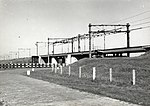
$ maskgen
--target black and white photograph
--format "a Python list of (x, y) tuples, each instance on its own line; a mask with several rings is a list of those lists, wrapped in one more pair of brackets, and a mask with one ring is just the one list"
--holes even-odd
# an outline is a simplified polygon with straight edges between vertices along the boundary
[(150, 106), (150, 0), (0, 0), (0, 106)]

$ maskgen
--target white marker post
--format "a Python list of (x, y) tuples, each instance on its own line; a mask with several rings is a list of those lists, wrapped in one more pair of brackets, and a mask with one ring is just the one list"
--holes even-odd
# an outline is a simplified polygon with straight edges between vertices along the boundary
[(81, 67), (79, 67), (79, 78), (81, 78)]
[(133, 85), (135, 85), (135, 70), (133, 69), (132, 73), (133, 71)]
[(54, 72), (54, 68), (55, 68), (54, 64), (52, 64), (52, 72)]
[(61, 70), (60, 74), (62, 75), (62, 66), (60, 66), (60, 72)]
[(93, 67), (93, 82), (95, 80), (96, 76), (96, 69), (97, 68)]
[(34, 72), (34, 68), (32, 68), (33, 73)]
[(112, 68), (109, 69), (110, 77), (110, 82), (112, 82)]
[(57, 73), (57, 66), (54, 67), (54, 72)]
[(27, 74), (29, 77), (30, 73), (30, 70), (27, 70)]
[(69, 73), (69, 77), (71, 74), (71, 67), (69, 65), (69, 71), (68, 69)]
[(65, 67), (65, 63), (63, 63), (62, 66)]

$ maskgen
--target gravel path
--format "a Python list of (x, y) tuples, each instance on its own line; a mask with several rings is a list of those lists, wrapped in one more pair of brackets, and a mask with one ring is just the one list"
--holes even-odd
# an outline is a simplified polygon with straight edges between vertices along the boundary
[(6, 105), (9, 106), (138, 106), (134, 104), (129, 104), (129, 103), (106, 97), (93, 94), (84, 92), (81, 92), (77, 90), (72, 89), (62, 86), (51, 83), (44, 81), (35, 79), (20, 75), (21, 71), (22, 72), (27, 70), (20, 69), (22, 70), (9, 70), (4, 72), (0, 72), (0, 106), (1, 106), (1, 102)]

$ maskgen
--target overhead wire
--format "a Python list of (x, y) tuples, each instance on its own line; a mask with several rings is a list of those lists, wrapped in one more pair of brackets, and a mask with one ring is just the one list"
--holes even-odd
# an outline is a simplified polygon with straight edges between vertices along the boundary
[[(121, 22), (127, 20), (137, 17), (150, 12), (150, 10), (146, 11), (145, 11), (135, 15), (122, 19), (118, 21), (112, 23), (114, 23)], [(130, 23), (134, 23), (145, 20), (150, 18), (150, 17), (145, 17), (147, 18), (138, 19), (140, 20), (131, 21)], [(149, 28), (150, 26), (146, 26), (144, 27), (140, 27), (133, 29), (130, 30), (130, 31), (142, 29)], [(150, 23), (150, 21), (146, 22), (145, 22), (137, 24), (133, 24), (133, 26), (141, 25)], [(111, 35), (116, 33), (107, 33), (108, 34), (105, 36)], [(96, 28), (102, 30), (103, 28), (97, 27), (96, 25)], [(104, 36), (104, 34), (100, 34), (96, 37), (100, 36)], [(121, 27), (118, 29), (123, 29), (127, 27)], [(117, 30), (115, 29), (117, 28), (113, 29), (111, 30)], [(84, 50), (85, 48), (85, 44), (84, 45)], [(94, 34), (93, 38), (95, 36)], [(85, 38), (84, 41), (85, 42)], [(104, 30), (105, 30), (106, 29), (104, 29)], [(74, 47), (74, 49), (75, 49), (75, 48)]]
[[(143, 18), (138, 20), (133, 21), (129, 21), (129, 23), (138, 23), (136, 24), (132, 24), (134, 25), (130, 24), (132, 25), (132, 27), (143, 25), (149, 24), (150, 22), (150, 21), (139, 23), (136, 22), (138, 22), (146, 20), (150, 18), (150, 17), (145, 17), (147, 18)], [(145, 11), (141, 13), (128, 17), (115, 22), (114, 23), (123, 21), (131, 19), (136, 17), (150, 12), (150, 10), (146, 11)], [(150, 26), (142, 26), (144, 27), (132, 28), (130, 31), (143, 29), (148, 28), (150, 27)], [(122, 28), (124, 27), (121, 28), (123, 29), (126, 27)]]
[(149, 13), (150, 11), (150, 10), (149, 10), (142, 12), (138, 14), (125, 18), (118, 21), (113, 22), (111, 23), (116, 23), (120, 22), (131, 19), (132, 18), (134, 18), (138, 16), (142, 15), (146, 13)]
[[(128, 20), (132, 18), (134, 18), (141, 15), (145, 14), (150, 12), (150, 10), (149, 10), (142, 12), (138, 14), (125, 18), (118, 21), (112, 23), (115, 23), (123, 21)], [(145, 17), (147, 18), (139, 19), (141, 20), (132, 21), (129, 23), (133, 23), (144, 20), (149, 19), (150, 17)], [(141, 23), (137, 24), (134, 24), (133, 26), (145, 24), (150, 23), (150, 21)], [(119, 28), (124, 29), (126, 27), (121, 27)], [(101, 29), (100, 28), (96, 26), (97, 29)], [(104, 35), (99, 35), (102, 36)]]
[(131, 25), (133, 26), (137, 26), (150, 23), (150, 21), (145, 22), (136, 24)]
[(145, 17), (147, 18), (138, 19), (140, 20), (131, 21), (130, 23), (134, 23), (145, 20), (149, 19), (150, 17)]
[(149, 28), (150, 28), (150, 26), (144, 26), (146, 27), (142, 27), (142, 29)]
[[(147, 18), (143, 18), (138, 20), (133, 21), (129, 21), (129, 23), (137, 23), (138, 24), (133, 24), (132, 27), (138, 26), (141, 25), (149, 24), (150, 22), (150, 21), (139, 23), (136, 22), (138, 22), (146, 20), (150, 18), (150, 17), (145, 17)], [(134, 18), (138, 16), (141, 16), (142, 15), (150, 12), (150, 10), (149, 10), (142, 12), (138, 14), (125, 18), (115, 22), (112, 23), (115, 23), (120, 22)], [(131, 31), (136, 30), (147, 28), (149, 28), (150, 26), (146, 26), (144, 27), (132, 28)], [(124, 29), (124, 28), (123, 27), (123, 29)]]
[(130, 31), (138, 30), (148, 28), (150, 28), (150, 25), (148, 26), (141, 27), (130, 29)]

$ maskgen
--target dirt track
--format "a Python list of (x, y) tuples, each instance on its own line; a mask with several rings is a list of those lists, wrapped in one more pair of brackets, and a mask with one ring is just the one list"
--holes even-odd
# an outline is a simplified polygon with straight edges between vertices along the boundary
[(44, 81), (30, 78), (25, 76), (20, 75), (19, 73), (26, 71), (26, 69), (22, 70), (7, 70), (4, 72), (0, 72), (0, 101), (1, 101), (9, 106), (136, 106), (138, 105), (131, 104), (121, 101), (113, 99), (106, 97), (96, 95), (89, 93), (82, 92), (68, 88), (58, 85)]

